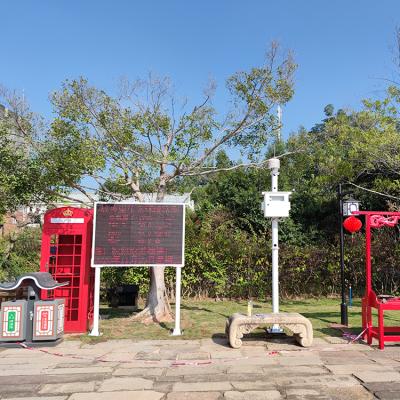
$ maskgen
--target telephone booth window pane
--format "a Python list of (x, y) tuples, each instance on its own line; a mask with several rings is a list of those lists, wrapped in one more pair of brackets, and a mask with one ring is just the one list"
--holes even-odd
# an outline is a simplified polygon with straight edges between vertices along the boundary
[(78, 310), (71, 310), (70, 313), (70, 320), (73, 321), (77, 321), (78, 319)]
[(74, 235), (59, 235), (59, 244), (74, 244)]

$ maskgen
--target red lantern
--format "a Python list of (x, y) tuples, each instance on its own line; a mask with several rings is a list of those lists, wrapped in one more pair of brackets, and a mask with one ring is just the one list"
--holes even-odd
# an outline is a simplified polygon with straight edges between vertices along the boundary
[[(351, 232), (352, 234), (356, 231), (357, 231), (362, 227), (362, 223), (360, 220), (353, 216), (351, 216), (345, 220), (343, 224), (344, 228)], [(352, 242), (353, 240), (353, 234), (352, 236)]]

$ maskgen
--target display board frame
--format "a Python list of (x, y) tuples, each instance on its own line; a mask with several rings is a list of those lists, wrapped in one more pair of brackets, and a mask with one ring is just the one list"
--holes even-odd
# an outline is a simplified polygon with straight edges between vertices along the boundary
[[(166, 267), (184, 267), (185, 245), (185, 229), (186, 207), (186, 203), (159, 203), (151, 202), (153, 203), (141, 202), (95, 202), (94, 205), (93, 232), (92, 246), (91, 267), (96, 268), (111, 267), (115, 268), (120, 267), (149, 267), (153, 266)], [(114, 205), (132, 205), (140, 207), (151, 206), (165, 207), (178, 206), (182, 208), (182, 244), (181, 248), (182, 254), (181, 263), (172, 264), (170, 263), (161, 264), (156, 263), (140, 264), (95, 264), (96, 237), (97, 223), (97, 209), (99, 204)]]

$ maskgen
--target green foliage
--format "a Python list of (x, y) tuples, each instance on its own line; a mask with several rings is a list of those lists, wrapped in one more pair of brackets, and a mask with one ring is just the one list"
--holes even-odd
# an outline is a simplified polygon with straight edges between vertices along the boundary
[[(42, 234), (41, 228), (30, 228), (22, 230), (18, 237), (14, 246), (8, 258), (9, 259), (0, 259), (0, 282), (12, 282), (19, 276), (25, 273), (39, 271), (40, 265), (41, 244)], [(0, 242), (0, 255), (3, 249), (8, 243), (8, 237), (3, 237)]]

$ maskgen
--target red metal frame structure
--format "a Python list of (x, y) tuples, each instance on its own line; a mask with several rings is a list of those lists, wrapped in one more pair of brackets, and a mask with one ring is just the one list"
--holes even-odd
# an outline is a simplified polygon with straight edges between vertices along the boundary
[[(400, 341), (400, 327), (384, 327), (383, 312), (387, 310), (400, 310), (400, 298), (389, 300), (385, 303), (378, 299), (375, 293), (371, 288), (371, 227), (378, 227), (386, 225), (390, 226), (394, 226), (400, 218), (400, 212), (357, 211), (352, 213), (355, 215), (365, 215), (366, 257), (366, 291), (362, 303), (362, 329), (367, 328), (366, 332), (363, 337), (364, 340), (367, 340), (368, 344), (372, 344), (372, 338), (379, 340), (379, 349), (384, 349), (384, 342)], [(378, 313), (378, 327), (372, 327), (372, 308), (377, 309)], [(399, 333), (396, 335), (385, 335), (385, 333), (395, 333)]]
[(70, 281), (69, 285), (50, 291), (42, 291), (42, 299), (66, 299), (65, 322), (65, 333), (84, 333), (89, 329), (93, 322), (94, 290), (94, 270), (90, 265), (91, 256), (93, 221), (93, 210), (70, 207), (63, 207), (48, 211), (45, 215), (43, 228), (40, 271), (50, 273), (56, 281), (60, 283)]

